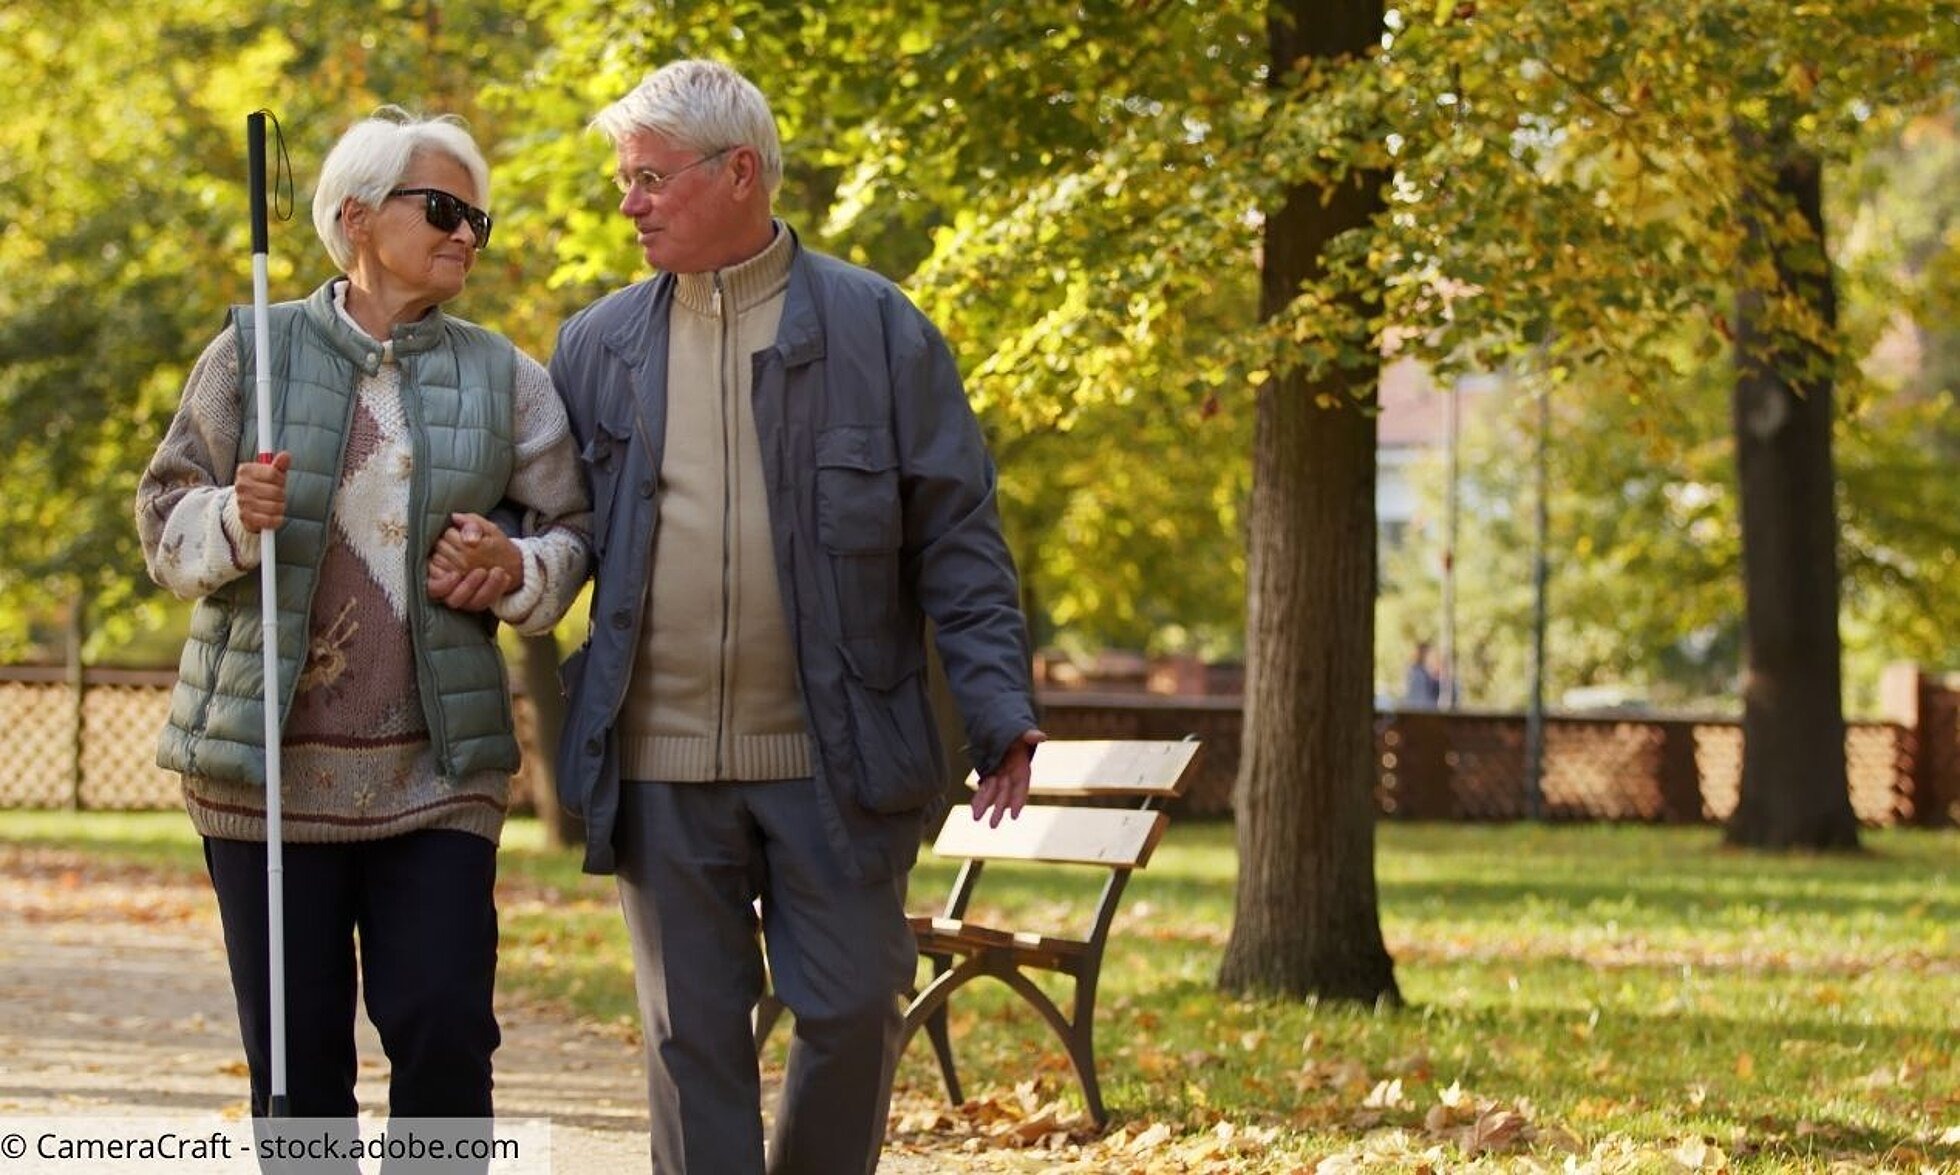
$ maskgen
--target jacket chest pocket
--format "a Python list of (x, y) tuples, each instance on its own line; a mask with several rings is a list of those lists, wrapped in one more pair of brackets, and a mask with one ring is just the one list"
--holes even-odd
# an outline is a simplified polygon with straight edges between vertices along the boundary
[(847, 638), (879, 635), (894, 640), (899, 632), (900, 554), (903, 532), (896, 447), (888, 431), (878, 427), (838, 426), (819, 432), (816, 447), (816, 498), (818, 537), (833, 577), (839, 634)]
[(609, 532), (615, 504), (628, 462), (631, 428), (630, 422), (616, 424), (601, 420), (596, 423), (592, 436), (581, 453), (581, 459), (592, 496), (593, 514), (593, 540), (595, 556), (603, 555), (609, 546)]
[(895, 444), (889, 433), (880, 427), (838, 426), (819, 432), (816, 445), (816, 481), (819, 539), (825, 550), (833, 554), (850, 555), (897, 551), (902, 541), (902, 523), (899, 505), (899, 482)]

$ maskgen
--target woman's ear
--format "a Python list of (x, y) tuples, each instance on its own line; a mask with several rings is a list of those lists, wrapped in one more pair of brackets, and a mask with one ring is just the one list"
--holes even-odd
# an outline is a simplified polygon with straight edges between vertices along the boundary
[(340, 218), (348, 238), (357, 248), (365, 243), (371, 229), (370, 218), (372, 210), (352, 197), (347, 197), (343, 201), (340, 211)]

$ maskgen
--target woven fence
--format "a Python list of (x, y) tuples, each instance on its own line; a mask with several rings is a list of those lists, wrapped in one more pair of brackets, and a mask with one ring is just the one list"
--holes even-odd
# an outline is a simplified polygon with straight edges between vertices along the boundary
[[(89, 670), (79, 691), (63, 671), (31, 668), (0, 668), (0, 808), (68, 808), (90, 810), (143, 810), (176, 808), (182, 804), (179, 777), (154, 765), (158, 735), (167, 717), (174, 674), (167, 671)], [(512, 795), (522, 809), (546, 777), (537, 747), (533, 709), (521, 695), (514, 705), (520, 742), (526, 751), (524, 764), (513, 781)]]
[[(1651, 717), (1550, 717), (1545, 724), (1541, 781), (1536, 804), (1526, 790), (1526, 724), (1520, 714), (1422, 711), (1376, 715), (1377, 803), (1387, 818), (1438, 820), (1599, 820), (1669, 822), (1721, 821), (1736, 807), (1743, 735), (1738, 721)], [(181, 804), (178, 778), (154, 766), (155, 740), (167, 714), (172, 673), (90, 669), (79, 690), (61, 669), (0, 669), (0, 808), (163, 809)], [(1847, 725), (1846, 750), (1853, 808), (1868, 826), (1960, 822), (1960, 692), (1933, 688), (1921, 694), (1916, 723), (1858, 722)], [(1176, 738), (1194, 734), (1206, 744), (1198, 779), (1181, 806), (1191, 815), (1228, 814), (1238, 766), (1241, 714), (1238, 698), (1052, 692), (1043, 695), (1043, 728), (1057, 738)], [(520, 694), (515, 707), (525, 758), (511, 793), (521, 810), (546, 782), (548, 753), (537, 745), (533, 709)]]
[[(1546, 720), (1537, 816), (1549, 820), (1710, 822), (1726, 820), (1738, 801), (1743, 736), (1739, 721), (1717, 719), (1553, 716)], [(1527, 784), (1526, 718), (1516, 712), (1379, 712), (1374, 721), (1378, 808), (1388, 819), (1517, 821), (1534, 815)], [(1228, 814), (1239, 764), (1241, 709), (1237, 698), (1181, 698), (1134, 694), (1057, 694), (1044, 697), (1043, 729), (1057, 737), (1114, 738), (1176, 738), (1193, 733), (1206, 743), (1197, 780), (1181, 804), (1192, 815)], [(1887, 722), (1854, 722), (1847, 725), (1846, 746), (1852, 805), (1861, 821), (1875, 827), (1902, 823), (1951, 824), (1960, 818), (1960, 783), (1918, 752), (1924, 730)], [(1947, 761), (1960, 768), (1960, 750)], [(1960, 746), (1948, 727), (1943, 736)]]

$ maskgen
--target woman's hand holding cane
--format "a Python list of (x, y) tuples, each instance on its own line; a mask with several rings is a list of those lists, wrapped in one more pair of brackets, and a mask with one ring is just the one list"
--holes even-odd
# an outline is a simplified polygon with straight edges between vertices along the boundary
[(241, 522), (249, 532), (257, 532), (277, 529), (284, 521), (286, 476), (292, 462), (291, 453), (282, 451), (273, 455), (271, 460), (239, 465), (235, 473), (235, 485)]

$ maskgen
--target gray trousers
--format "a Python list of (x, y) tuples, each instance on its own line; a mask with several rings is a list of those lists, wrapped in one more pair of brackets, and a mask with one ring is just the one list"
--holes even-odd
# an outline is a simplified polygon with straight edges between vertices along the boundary
[[(634, 950), (636, 985), (646, 1044), (653, 1171), (660, 1175), (838, 1175), (875, 1170), (884, 1135), (902, 1021), (898, 997), (913, 981), (917, 951), (904, 911), (904, 877), (865, 887), (847, 880), (822, 832), (813, 779), (779, 782), (623, 783), (615, 838), (619, 891)], [(755, 902), (759, 898), (770, 980), (795, 1021), (784, 1084), (765, 1163), (751, 1013), (765, 978)]]

